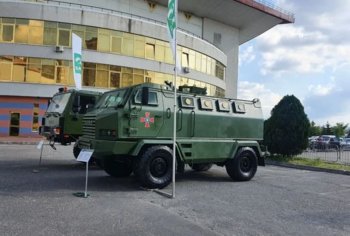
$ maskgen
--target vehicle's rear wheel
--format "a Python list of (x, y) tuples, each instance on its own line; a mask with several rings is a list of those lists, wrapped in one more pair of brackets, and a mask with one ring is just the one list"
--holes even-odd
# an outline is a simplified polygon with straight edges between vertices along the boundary
[(148, 148), (139, 156), (134, 168), (134, 173), (142, 186), (149, 188), (158, 188), (160, 189), (166, 187), (171, 182), (172, 176), (172, 151), (169, 147), (165, 146), (152, 146)]
[(115, 158), (107, 158), (103, 161), (103, 165), (101, 165), (101, 162), (99, 163), (100, 165), (98, 166), (103, 166), (103, 170), (104, 169), (106, 173), (113, 177), (125, 177), (129, 176), (132, 172), (132, 166), (131, 162), (127, 161), (119, 160)]
[(238, 150), (235, 157), (227, 162), (226, 165), (226, 170), (228, 174), (233, 180), (242, 181), (248, 181), (253, 178), (257, 170), (257, 158), (255, 153), (253, 149), (248, 147), (246, 147)]
[(73, 148), (73, 154), (76, 159), (77, 159), (81, 151), (81, 149), (79, 147), (77, 143), (76, 142)]
[(199, 171), (205, 171), (209, 170), (212, 166), (212, 164), (194, 164), (190, 165), (193, 170), (201, 172)]

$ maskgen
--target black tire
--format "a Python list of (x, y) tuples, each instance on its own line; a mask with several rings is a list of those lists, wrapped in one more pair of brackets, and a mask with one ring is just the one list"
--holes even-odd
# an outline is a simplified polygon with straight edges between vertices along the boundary
[(153, 189), (157, 188), (161, 189), (167, 186), (171, 182), (172, 178), (172, 149), (166, 146), (151, 146), (144, 151), (139, 157), (134, 167), (134, 173), (141, 185), (148, 188)]
[(192, 164), (191, 167), (194, 171), (198, 171), (199, 172), (204, 171), (208, 171), (212, 166), (212, 164)]
[(255, 153), (253, 149), (248, 147), (246, 147), (238, 150), (235, 157), (227, 162), (225, 166), (228, 174), (233, 180), (240, 181), (248, 181), (253, 178), (257, 170), (257, 158)]
[(104, 169), (106, 173), (113, 177), (129, 177), (132, 172), (132, 165), (130, 161), (126, 160), (119, 160), (115, 158), (108, 158), (103, 161), (103, 165), (101, 165), (101, 162), (99, 163), (100, 165), (98, 166), (103, 166), (103, 170)]
[(77, 159), (81, 151), (81, 150), (76, 143), (73, 148), (73, 154), (75, 158), (76, 159)]

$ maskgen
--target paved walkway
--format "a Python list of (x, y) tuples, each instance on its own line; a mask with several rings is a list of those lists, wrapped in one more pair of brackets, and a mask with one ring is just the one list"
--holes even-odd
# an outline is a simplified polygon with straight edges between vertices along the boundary
[(45, 138), (41, 137), (0, 137), (0, 144), (28, 144), (33, 145), (37, 144), (42, 140)]

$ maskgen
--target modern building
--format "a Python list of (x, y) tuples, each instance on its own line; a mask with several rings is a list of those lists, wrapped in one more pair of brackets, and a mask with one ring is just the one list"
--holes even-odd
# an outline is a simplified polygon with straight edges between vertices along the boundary
[[(167, 0), (78, 0), (60, 1), (40, 0), (34, 1), (14, 0), (10, 1), (0, 0), (0, 136), (37, 136), (41, 118), (47, 107), (49, 98), (61, 87), (74, 87), (71, 57), (71, 34), (75, 33), (83, 39), (83, 88), (89, 90), (107, 90), (145, 82), (163, 83), (173, 78), (174, 63), (169, 45), (166, 26)], [(178, 0), (178, 16), (177, 51), (183, 71), (176, 80), (178, 85), (193, 85), (207, 88), (208, 95), (237, 97), (238, 58), (239, 46), (278, 24), (290, 23), (295, 20), (292, 14), (262, 0)]]

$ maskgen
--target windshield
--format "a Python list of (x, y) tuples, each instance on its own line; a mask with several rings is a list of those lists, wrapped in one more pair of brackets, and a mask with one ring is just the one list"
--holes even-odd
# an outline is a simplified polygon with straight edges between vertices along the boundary
[(47, 110), (47, 112), (53, 112), (62, 113), (64, 110), (68, 102), (71, 95), (71, 93), (63, 93), (65, 94), (60, 94), (56, 95), (51, 99), (50, 104)]
[(98, 109), (111, 107), (115, 107), (121, 104), (123, 100), (126, 90), (117, 90), (115, 91), (109, 92), (104, 94), (98, 102), (95, 107)]

